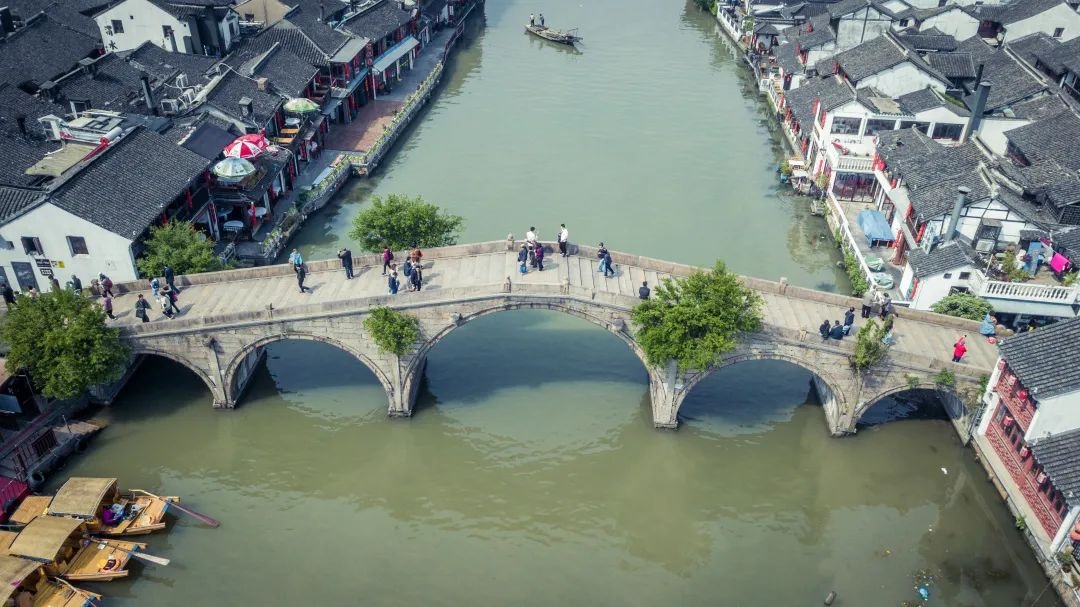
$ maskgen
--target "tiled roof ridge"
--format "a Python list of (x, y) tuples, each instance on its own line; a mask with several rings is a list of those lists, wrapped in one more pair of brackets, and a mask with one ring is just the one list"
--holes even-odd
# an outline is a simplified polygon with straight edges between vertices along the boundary
[[(276, 26), (280, 23), (285, 23), (289, 27), (296, 29), (302, 36), (318, 49), (323, 52), (327, 60), (348, 43), (348, 39), (344, 40), (335, 48), (329, 51), (321, 46), (306, 33), (303, 28), (288, 20), (288, 16), (303, 8), (299, 3), (290, 8), (274, 26)], [(351, 38), (353, 34), (348, 34), (335, 28), (330, 28)], [(325, 22), (321, 22), (329, 26)]]

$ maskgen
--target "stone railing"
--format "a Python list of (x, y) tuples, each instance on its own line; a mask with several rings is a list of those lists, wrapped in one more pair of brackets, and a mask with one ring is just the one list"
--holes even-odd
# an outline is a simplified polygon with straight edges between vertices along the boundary
[(827, 147), (827, 156), (835, 172), (850, 172), (873, 173), (873, 156), (853, 156), (840, 154), (834, 146)]
[(1071, 305), (1077, 302), (1080, 291), (1078, 286), (1069, 287), (1018, 282), (1006, 282), (990, 280), (982, 280), (976, 292), (980, 296), (989, 298), (1010, 299), (1039, 302)]

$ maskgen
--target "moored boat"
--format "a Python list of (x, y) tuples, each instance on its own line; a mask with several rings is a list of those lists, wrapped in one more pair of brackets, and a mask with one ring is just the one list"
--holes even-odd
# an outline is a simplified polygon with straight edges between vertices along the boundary
[(121, 493), (117, 488), (116, 478), (72, 477), (60, 488), (47, 506), (47, 513), (54, 516), (72, 517), (86, 522), (89, 530), (95, 534), (116, 536), (146, 534), (166, 527), (165, 516), (170, 504), (180, 501), (178, 497), (163, 497), (146, 494)]
[(82, 590), (63, 582), (50, 580), (46, 574), (43, 565), (39, 562), (8, 555), (0, 555), (0, 605), (12, 604), (17, 606), (28, 605), (35, 607), (89, 607), (100, 599), (100, 595)]
[(573, 45), (577, 42), (583, 39), (576, 35), (576, 29), (565, 31), (554, 30), (541, 25), (531, 24), (533, 25), (525, 25), (526, 31), (546, 40), (568, 45)]
[(41, 563), (46, 575), (73, 581), (108, 581), (128, 576), (127, 566), (132, 554), (144, 548), (145, 544), (115, 540), (100, 540), (86, 536), (87, 528), (85, 521), (76, 518), (52, 516), (39, 516), (21, 529), (8, 549), (9, 554)]

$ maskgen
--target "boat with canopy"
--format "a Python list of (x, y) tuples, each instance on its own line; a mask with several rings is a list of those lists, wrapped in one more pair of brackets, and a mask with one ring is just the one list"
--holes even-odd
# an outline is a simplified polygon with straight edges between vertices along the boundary
[(100, 540), (86, 535), (86, 522), (76, 518), (52, 516), (39, 516), (21, 529), (8, 549), (9, 554), (42, 563), (45, 574), (51, 577), (60, 577), (70, 581), (108, 581), (129, 576), (127, 566), (133, 553), (145, 548), (145, 544), (112, 540)]
[(86, 522), (90, 532), (102, 535), (119, 536), (147, 534), (166, 527), (165, 516), (171, 504), (179, 501), (179, 497), (163, 497), (146, 494), (122, 493), (117, 489), (117, 479), (111, 478), (72, 477), (60, 488), (45, 509), (49, 515), (75, 518)]

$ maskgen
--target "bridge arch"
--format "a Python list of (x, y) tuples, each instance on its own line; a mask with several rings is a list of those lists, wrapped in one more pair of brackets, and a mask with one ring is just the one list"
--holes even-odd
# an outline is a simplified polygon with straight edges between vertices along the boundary
[(217, 385), (202, 366), (196, 364), (187, 358), (177, 353), (144, 346), (136, 346), (131, 351), (133, 356), (141, 356), (148, 355), (157, 356), (177, 363), (189, 370), (203, 381), (209, 390), (214, 400), (215, 407), (224, 401), (227, 393), (222, 387)]
[(318, 342), (327, 344), (349, 354), (359, 361), (368, 368), (380, 383), (389, 397), (393, 400), (394, 390), (394, 385), (386, 375), (384, 369), (377, 364), (366, 354), (356, 349), (343, 341), (324, 336), (303, 332), (288, 332), (274, 335), (261, 337), (245, 345), (231, 357), (225, 369), (223, 380), (223, 389), (229, 403), (234, 405), (239, 396), (239, 391), (236, 385), (236, 376), (243, 362), (253, 353), (264, 347), (280, 341), (301, 340)]
[(863, 402), (854, 410), (852, 418), (852, 426), (858, 425), (866, 413), (885, 398), (902, 394), (908, 392), (924, 391), (933, 393), (941, 403), (942, 408), (951, 419), (957, 419), (965, 415), (963, 403), (956, 395), (929, 381), (921, 381), (916, 383), (905, 383), (891, 386)]

